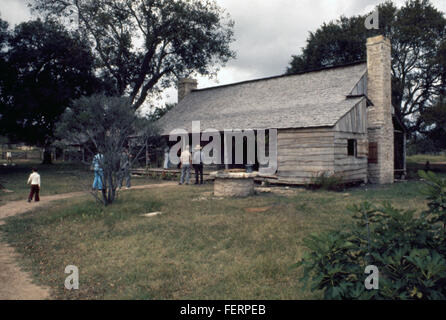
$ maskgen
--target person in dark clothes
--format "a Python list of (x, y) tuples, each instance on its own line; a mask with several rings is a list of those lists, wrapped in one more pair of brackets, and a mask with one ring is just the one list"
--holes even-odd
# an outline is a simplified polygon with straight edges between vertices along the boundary
[[(195, 171), (195, 177), (196, 181), (195, 184), (203, 184), (203, 167), (201, 151), (201, 146), (197, 144), (194, 148), (193, 155), (193, 167)], [(200, 177), (200, 183), (199, 180), (199, 175)]]
[(119, 189), (123, 188), (122, 187), (123, 181), (125, 178), (126, 182), (126, 189), (129, 189), (131, 186), (131, 163), (130, 154), (127, 148), (121, 153), (120, 166), (121, 170), (119, 180)]

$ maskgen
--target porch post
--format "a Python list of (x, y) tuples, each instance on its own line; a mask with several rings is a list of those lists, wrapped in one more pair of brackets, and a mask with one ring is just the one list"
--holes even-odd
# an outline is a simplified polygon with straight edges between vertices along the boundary
[[(223, 147), (224, 151), (224, 161), (225, 169), (229, 169), (229, 162), (228, 155), (229, 153), (227, 149), (228, 144), (227, 141), (228, 138), (224, 131), (223, 130), (224, 140), (223, 138), (224, 142), (223, 141), (224, 145)], [(231, 139), (233, 138), (231, 137), (230, 137)]]

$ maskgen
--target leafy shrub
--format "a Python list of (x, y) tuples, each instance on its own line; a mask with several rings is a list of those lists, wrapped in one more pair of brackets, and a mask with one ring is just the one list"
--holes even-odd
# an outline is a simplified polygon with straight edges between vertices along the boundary
[(169, 181), (176, 180), (177, 178), (177, 177), (176, 173), (166, 172), (164, 170), (161, 174), (160, 178), (161, 180), (165, 180)]
[(424, 213), (429, 220), (428, 222), (433, 224), (438, 223), (443, 224), (443, 232), (445, 231), (446, 225), (446, 179), (442, 179), (436, 176), (433, 172), (429, 172), (419, 171), (419, 176), (426, 181), (427, 187), (422, 192), (426, 197), (428, 201), (428, 210)]
[(157, 174), (158, 173), (153, 172), (149, 173), (149, 175), (151, 179), (157, 180), (161, 177)]
[(312, 177), (307, 185), (307, 188), (314, 190), (319, 189), (335, 191), (338, 191), (343, 189), (344, 185), (342, 176), (337, 174), (331, 174), (327, 172), (321, 172)]
[[(312, 235), (304, 240), (304, 245), (310, 250), (304, 254), (303, 259), (295, 265), (302, 266), (304, 273), (301, 280), (306, 285), (311, 284), (311, 290), (322, 290), (325, 299), (446, 299), (446, 245), (445, 236), (446, 214), (446, 180), (438, 178), (431, 172), (419, 172), (420, 176), (426, 181), (427, 187), (422, 191), (428, 198), (428, 210), (417, 214), (414, 210), (399, 210), (386, 203), (378, 207), (367, 202), (353, 206), (349, 209), (356, 221), (348, 231), (332, 231), (317, 235)], [(364, 270), (367, 265), (376, 265), (379, 271), (379, 290), (366, 290), (364, 283), (366, 276)]]

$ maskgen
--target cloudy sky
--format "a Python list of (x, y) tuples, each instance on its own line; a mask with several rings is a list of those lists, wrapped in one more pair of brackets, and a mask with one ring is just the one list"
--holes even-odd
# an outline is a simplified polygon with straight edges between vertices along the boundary
[[(284, 72), (293, 54), (297, 54), (304, 45), (309, 31), (314, 31), (324, 22), (335, 20), (342, 15), (349, 16), (367, 13), (384, 0), (217, 0), (218, 4), (227, 11), (235, 22), (235, 41), (231, 47), (237, 52), (237, 58), (229, 63), (219, 73), (216, 79), (198, 78), (199, 88), (213, 86), (280, 74)], [(1, 17), (13, 25), (31, 18), (29, 10), (26, 5), (26, 0), (0, 0), (0, 9)], [(172, 102), (176, 101), (176, 89), (170, 89), (165, 92), (165, 100)], [(446, 13), (446, 0), (430, 0), (438, 9)], [(403, 4), (404, 0), (393, 1), (399, 6)]]

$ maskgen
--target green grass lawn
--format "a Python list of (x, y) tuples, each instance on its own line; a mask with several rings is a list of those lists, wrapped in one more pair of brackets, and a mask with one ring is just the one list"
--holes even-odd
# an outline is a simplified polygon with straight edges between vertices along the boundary
[[(42, 165), (39, 160), (16, 160), (16, 166), (4, 166), (0, 163), (0, 182), (4, 187), (14, 192), (6, 193), (0, 190), (0, 207), (2, 202), (16, 200), (26, 200), (29, 193), (29, 187), (26, 183), (32, 168), (37, 167), (41, 176), (41, 196), (72, 192), (89, 190), (93, 181), (93, 172), (89, 170), (89, 166), (84, 164), (64, 162), (57, 162), (51, 165)], [(153, 180), (143, 177), (132, 177), (132, 184), (137, 185), (153, 183)]]
[[(304, 290), (298, 280), (301, 271), (289, 267), (299, 260), (303, 252), (302, 239), (311, 233), (319, 233), (325, 230), (347, 228), (351, 218), (345, 209), (348, 205), (368, 200), (374, 203), (389, 201), (401, 208), (424, 209), (425, 200), (418, 192), (421, 185), (417, 180), (388, 186), (350, 189), (344, 192), (309, 191), (304, 189), (292, 189), (292, 195), (263, 194), (239, 199), (216, 199), (211, 197), (212, 185), (198, 186), (172, 186), (163, 188), (131, 191), (122, 195), (114, 205), (104, 208), (88, 197), (59, 201), (49, 209), (35, 211), (21, 216), (8, 218), (6, 225), (0, 227), (8, 241), (21, 253), (20, 262), (24, 269), (32, 272), (37, 281), (52, 288), (52, 297), (60, 299), (298, 299), (321, 298), (319, 294)], [(77, 265), (80, 273), (80, 290), (64, 290), (64, 270), (66, 265)], [(148, 218), (139, 214), (161, 210), (161, 215)], [(265, 212), (247, 212), (245, 208), (268, 208)]]
[(442, 162), (446, 163), (446, 155), (431, 155), (418, 154), (418, 155), (407, 156), (407, 162), (408, 164), (413, 163), (426, 163), (426, 161), (429, 161), (431, 163), (437, 163)]

